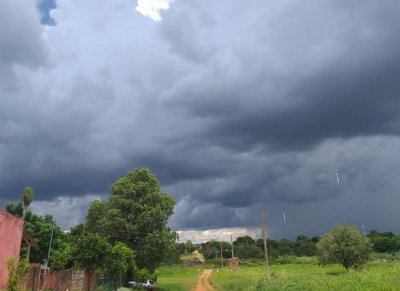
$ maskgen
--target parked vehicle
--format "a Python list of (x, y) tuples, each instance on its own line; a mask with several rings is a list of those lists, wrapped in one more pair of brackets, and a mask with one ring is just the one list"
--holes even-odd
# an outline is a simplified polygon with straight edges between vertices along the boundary
[(150, 280), (145, 280), (143, 281), (142, 282), (142, 287), (150, 289), (154, 289), (155, 288), (155, 284), (154, 281)]

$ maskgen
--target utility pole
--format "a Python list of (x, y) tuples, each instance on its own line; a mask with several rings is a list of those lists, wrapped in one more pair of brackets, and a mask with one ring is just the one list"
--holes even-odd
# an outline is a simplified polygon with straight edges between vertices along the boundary
[(45, 267), (44, 274), (43, 283), (43, 287), (44, 289), (45, 281), (46, 276), (45, 278), (45, 276), (47, 271), (50, 255), (51, 248), (53, 235), (54, 229), (54, 222), (52, 219), (52, 227), (50, 241), (49, 245), (48, 254)]
[(261, 218), (262, 230), (262, 234), (264, 242), (264, 246), (265, 262), (266, 260), (265, 267), (266, 274), (269, 278), (270, 274), (269, 268), (268, 253), (267, 248), (266, 235), (265, 224), (264, 211), (262, 207), (261, 212)]
[(221, 268), (222, 270), (224, 266), (223, 263), (223, 258), (222, 245), (222, 241), (220, 242), (220, 246), (221, 260)]
[(231, 248), (232, 254), (232, 258), (234, 258), (234, 252), (233, 245), (232, 234), (231, 236)]

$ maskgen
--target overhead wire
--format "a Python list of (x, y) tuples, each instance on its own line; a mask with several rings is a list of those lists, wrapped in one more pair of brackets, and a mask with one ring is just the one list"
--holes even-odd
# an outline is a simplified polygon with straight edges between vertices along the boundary
[(350, 205), (346, 208), (341, 211), (333, 217), (329, 219), (329, 221), (330, 222), (326, 221), (315, 226), (315, 228), (318, 228), (323, 225), (336, 220), (345, 213), (354, 207), (373, 196), (374, 195), (379, 191), (391, 183), (397, 178), (400, 177), (400, 171), (397, 172), (397, 173), (387, 180), (376, 189), (367, 195), (366, 195), (360, 199)]
[[(350, 169), (350, 165), (355, 163), (354, 162), (361, 157), (364, 157), (363, 165), (368, 157), (372, 158), (372, 153), (375, 156), (387, 146), (395, 140), (395, 137), (389, 136), (376, 143), (371, 144), (352, 154), (348, 160), (344, 164), (343, 166), (338, 169), (346, 170)], [(359, 204), (368, 199), (374, 195), (383, 188), (391, 183), (400, 176), (400, 170), (393, 175), (374, 190), (369, 194), (363, 197), (350, 205), (328, 220), (318, 224), (314, 227), (318, 228), (325, 224), (329, 223), (329, 221), (334, 221), (336, 220), (345, 213)]]

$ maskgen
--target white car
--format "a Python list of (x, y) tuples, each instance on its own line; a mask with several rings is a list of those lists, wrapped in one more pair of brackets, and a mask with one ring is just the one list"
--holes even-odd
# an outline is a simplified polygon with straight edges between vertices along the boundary
[(150, 280), (146, 280), (142, 281), (142, 287), (151, 289), (155, 288), (155, 284), (154, 281)]

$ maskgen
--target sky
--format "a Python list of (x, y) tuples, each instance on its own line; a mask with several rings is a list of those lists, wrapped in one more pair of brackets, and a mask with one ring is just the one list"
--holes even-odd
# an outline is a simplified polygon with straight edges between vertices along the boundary
[(37, 192), (31, 208), (34, 212), (53, 215), (60, 226), (67, 229), (83, 221), (90, 201), (107, 198), (111, 184), (134, 168), (147, 167), (159, 178), (162, 189), (176, 200), (175, 212), (169, 221), (171, 229), (178, 231), (182, 240), (190, 239), (197, 242), (213, 239), (229, 240), (231, 235), (260, 236), (260, 209), (264, 208), (269, 237), (276, 239), (285, 237), (293, 239), (299, 234), (321, 235), (337, 224), (400, 233), (399, 216), (400, 148), (400, 2), (393, 0), (367, 1), (343, 0), (251, 0), (247, 1), (227, 0), (214, 1), (196, 0), (90, 0), (82, 1), (60, 0), (5, 0), (0, 2), (0, 207), (19, 199), (25, 186), (31, 186)]

